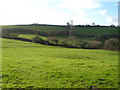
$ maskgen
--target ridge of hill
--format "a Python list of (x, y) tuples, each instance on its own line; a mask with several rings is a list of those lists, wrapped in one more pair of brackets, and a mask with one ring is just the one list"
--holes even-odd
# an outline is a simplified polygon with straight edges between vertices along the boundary
[[(69, 31), (69, 28), (67, 26), (63, 25), (53, 25), (39, 24), (41, 25), (37, 24), (39, 25), (14, 25), (2, 26), (3, 33), (5, 31), (9, 32), (13, 32), (23, 34), (33, 34), (34, 31), (47, 32), (47, 33), (58, 32), (62, 32), (61, 34), (63, 34), (63, 31), (66, 35), (67, 35)], [(118, 27), (101, 26), (83, 26), (77, 25), (73, 27), (74, 31), (76, 36), (87, 35), (109, 35), (118, 34)]]

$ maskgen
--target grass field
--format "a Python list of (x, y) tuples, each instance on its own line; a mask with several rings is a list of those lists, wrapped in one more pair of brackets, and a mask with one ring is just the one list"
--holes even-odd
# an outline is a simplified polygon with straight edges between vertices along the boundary
[(35, 37), (37, 35), (27, 34), (20, 34), (18, 37), (22, 38), (31, 39)]
[[(20, 33), (24, 33), (22, 34), (27, 33), (29, 33), (30, 30), (35, 30), (47, 32), (60, 31), (64, 31), (69, 30), (68, 27), (64, 26), (65, 27), (61, 26), (49, 26), (43, 25), (39, 26), (29, 25), (7, 25), (9, 26), (4, 26), (1, 28), (6, 29), (19, 29), (19, 30), (16, 32)], [(78, 26), (80, 27), (74, 27), (75, 35), (79, 35), (77, 36), (82, 35), (107, 35), (114, 34), (118, 34), (118, 28), (116, 27), (82, 27)], [(29, 30), (26, 32), (22, 32), (24, 31), (20, 32), (21, 30), (20, 29), (25, 29)]]
[(29, 42), (20, 41), (8, 39), (3, 39), (3, 48), (2, 52), (3, 56), (2, 65), (3, 88), (54, 88), (88, 88), (91, 86), (96, 86), (99, 88), (117, 88), (118, 86), (118, 53), (116, 52), (104, 50), (80, 49), (74, 49), (68, 48), (43, 45)]
[(44, 25), (40, 26), (28, 25), (7, 25), (9, 26), (5, 26), (1, 27), (4, 29), (5, 28), (13, 29), (14, 28), (25, 29), (34, 30), (47, 31), (47, 32), (50, 31), (59, 31), (63, 30), (61, 31), (67, 30), (67, 27), (53, 26), (48, 26)]

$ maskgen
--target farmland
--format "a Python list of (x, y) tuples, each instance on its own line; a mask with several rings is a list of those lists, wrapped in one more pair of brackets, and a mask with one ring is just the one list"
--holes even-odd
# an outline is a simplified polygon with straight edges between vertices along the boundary
[[(78, 48), (80, 49), (62, 47), (67, 44), (68, 46), (72, 44), (72, 39), (68, 39), (69, 29), (67, 26), (49, 25), (7, 25), (9, 26), (4, 26), (2, 27), (3, 31), (3, 35), (7, 35), (9, 37), (1, 38), (3, 42), (2, 45), (2, 79), (3, 83), (2, 84), (3, 88), (90, 88), (91, 86), (95, 86), (98, 88), (117, 88), (118, 86), (118, 54), (116, 46), (115, 46), (116, 50), (111, 47), (110, 46), (110, 50), (114, 50), (116, 51), (102, 50), (100, 48), (105, 46), (105, 40), (111, 39), (109, 38), (115, 38), (111, 40), (117, 41), (113, 43), (117, 44), (118, 27), (100, 27), (86, 26), (88, 27), (82, 26), (74, 26), (73, 28), (75, 32), (74, 31), (74, 35), (78, 38), (73, 38), (73, 42), (78, 40), (78, 43), (72, 45), (77, 45), (77, 44), (81, 47), (85, 47), (83, 46), (87, 45), (89, 46), (91, 40), (96, 42), (92, 45), (94, 46), (98, 44), (95, 43), (102, 43), (102, 46), (98, 49), (89, 49), (84, 49)], [(20, 41), (21, 38), (26, 39), (33, 41), (33, 40), (37, 35), (38, 37), (39, 43), (37, 43), (24, 41)], [(58, 46), (48, 46), (51, 45), (55, 45), (53, 41), (58, 41)], [(49, 44), (45, 43), (43, 44), (39, 44), (43, 41), (48, 42), (44, 40), (49, 40)], [(88, 44), (83, 44), (87, 42), (84, 40), (88, 40), (89, 42)], [(63, 43), (63, 46), (59, 46), (59, 44), (62, 45)], [(13, 40), (16, 39), (18, 40)]]
[[(32, 25), (8, 25), (10, 26), (5, 26), (1, 27), (3, 28), (3, 32), (4, 30), (18, 33), (23, 34), (33, 34), (35, 30), (38, 31), (51, 33), (49, 32), (57, 32), (55, 31), (59, 32), (59, 31), (63, 32), (68, 31), (68, 27), (66, 26), (56, 26), (52, 25), (54, 26), (50, 25), (49, 26), (47, 25), (42, 25), (38, 26)], [(75, 32), (75, 35), (79, 36), (82, 35), (105, 35), (118, 34), (118, 28), (116, 27), (94, 27), (90, 26), (86, 27), (80, 26), (74, 26), (74, 28), (73, 28)]]
[[(36, 43), (21, 41), (3, 38), (3, 48), (2, 52), (3, 56), (2, 65), (3, 88), (88, 88), (91, 86), (95, 86), (98, 88), (117, 88), (118, 86), (118, 52), (116, 52), (105, 50), (85, 49), (76, 49), (60, 47), (43, 45)], [(26, 35), (22, 35), (21, 37), (23, 37), (30, 38), (30, 37)]]

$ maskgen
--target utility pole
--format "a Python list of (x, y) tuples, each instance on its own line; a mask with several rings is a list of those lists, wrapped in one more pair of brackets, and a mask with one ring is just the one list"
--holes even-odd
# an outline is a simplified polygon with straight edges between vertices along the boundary
[(73, 24), (73, 20), (71, 20), (71, 24), (69, 24), (69, 36), (67, 37), (71, 37), (70, 38), (74, 36)]

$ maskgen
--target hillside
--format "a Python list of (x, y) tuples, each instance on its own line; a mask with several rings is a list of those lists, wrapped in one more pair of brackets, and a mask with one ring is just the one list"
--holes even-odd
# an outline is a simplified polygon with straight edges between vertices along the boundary
[[(79, 26), (81, 25), (75, 26), (73, 28), (74, 32), (73, 34), (73, 38), (69, 37), (69, 28), (67, 26), (53, 25), (10, 25), (6, 26), (3, 26), (2, 33), (2, 37), (7, 38), (12, 38), (17, 39), (19, 38), (23, 40), (23, 38), (27, 38), (32, 40), (26, 40), (29, 41), (38, 42), (42, 44), (49, 45), (56, 45), (60, 46), (60, 45), (68, 47), (83, 48), (91, 49), (91, 48), (95, 49), (99, 48), (100, 49), (104, 49), (117, 50), (118, 48), (117, 44), (118, 42), (118, 27), (99, 26)], [(41, 38), (42, 41), (40, 41), (40, 38)], [(106, 42), (109, 41), (109, 44)], [(39, 37), (35, 37), (38, 36), (40, 36)], [(111, 40), (111, 44), (110, 42)], [(114, 46), (113, 44), (114, 42)]]
[[(3, 31), (4, 33), (4, 31), (11, 32), (19, 33), (24, 34), (32, 34), (35, 32), (33, 31), (38, 31), (45, 32), (50, 34), (51, 32), (51, 34), (57, 32), (61, 33), (62, 36), (62, 34), (67, 35), (69, 31), (67, 30), (69, 30), (67, 26), (47, 25), (10, 25), (8, 26), (4, 26), (2, 27)], [(75, 35), (78, 36), (85, 35), (89, 36), (102, 35), (114, 35), (118, 34), (118, 28), (116, 27), (107, 27), (101, 26), (97, 27), (93, 26), (74, 26)]]
[(90, 86), (95, 86), (98, 88), (117, 88), (118, 86), (118, 54), (117, 52), (102, 50), (96, 50), (88, 49), (90, 50), (80, 49), (75, 49), (59, 47), (42, 45), (30, 42), (20, 41), (9, 39), (3, 39), (2, 52), (3, 56), (1, 57), (3, 58), (2, 63), (2, 82), (3, 80), (2, 86), (4, 88), (36, 88), (90, 88)]

